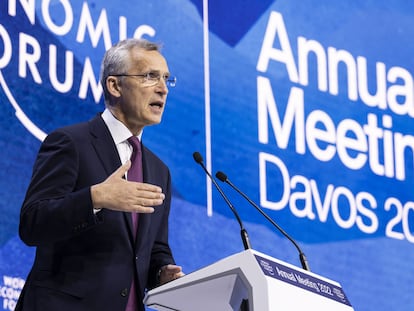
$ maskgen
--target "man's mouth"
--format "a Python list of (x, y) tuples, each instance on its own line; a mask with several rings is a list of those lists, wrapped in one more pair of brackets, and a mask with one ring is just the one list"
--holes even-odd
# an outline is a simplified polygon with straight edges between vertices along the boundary
[(150, 103), (150, 106), (153, 107), (157, 107), (161, 109), (162, 107), (163, 109), (164, 103), (162, 102), (157, 102), (159, 101)]

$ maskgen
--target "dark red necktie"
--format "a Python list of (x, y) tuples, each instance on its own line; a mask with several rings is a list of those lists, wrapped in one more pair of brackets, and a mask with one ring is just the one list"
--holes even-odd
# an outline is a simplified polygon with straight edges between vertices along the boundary
[[(142, 161), (142, 157), (141, 144), (139, 140), (136, 136), (131, 136), (128, 140), (132, 147), (133, 151), (131, 157), (131, 166), (127, 174), (127, 180), (130, 181), (143, 182)], [(133, 279), (131, 286), (128, 302), (126, 307), (126, 311), (134, 311), (138, 310), (138, 305), (135, 287), (135, 276)], [(131, 212), (133, 227), (134, 239), (136, 236), (138, 221), (138, 214), (134, 212)]]

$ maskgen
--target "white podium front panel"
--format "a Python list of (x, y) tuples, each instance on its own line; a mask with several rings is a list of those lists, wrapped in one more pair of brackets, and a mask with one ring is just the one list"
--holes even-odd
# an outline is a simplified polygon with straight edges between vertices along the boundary
[(204, 311), (218, 310), (223, 311), (239, 311), (242, 300), (248, 300), (248, 311), (272, 311), (307, 310), (330, 311), (349, 311), (353, 309), (339, 283), (335, 282), (311, 272), (307, 271), (253, 250), (247, 250), (240, 253), (230, 256), (204, 268), (191, 273), (181, 278), (149, 291), (144, 300), (145, 305), (157, 310)]
[[(173, 290), (166, 289), (157, 299), (147, 299), (146, 304), (152, 308), (157, 310), (215, 310), (230, 311), (237, 310), (242, 299), (247, 299), (247, 293), (245, 298), (244, 296), (245, 288), (240, 288), (241, 284), (239, 279), (238, 272), (228, 274), (204, 279), (203, 282), (190, 282), (181, 286), (174, 285)], [(194, 309), (191, 305), (196, 305), (200, 307)]]

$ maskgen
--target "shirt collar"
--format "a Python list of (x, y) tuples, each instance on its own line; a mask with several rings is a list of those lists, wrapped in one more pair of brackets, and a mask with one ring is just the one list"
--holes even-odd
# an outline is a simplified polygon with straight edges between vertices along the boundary
[[(133, 136), (133, 135), (129, 129), (111, 113), (109, 109), (105, 109), (103, 113), (102, 114), (102, 118), (107, 126), (109, 130), (116, 145), (125, 141), (130, 137)], [(142, 130), (137, 136), (140, 141), (142, 136)]]

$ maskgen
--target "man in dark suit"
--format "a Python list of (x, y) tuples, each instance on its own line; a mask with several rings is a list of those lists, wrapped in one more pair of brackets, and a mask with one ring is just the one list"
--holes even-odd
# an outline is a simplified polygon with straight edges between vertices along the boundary
[[(21, 211), (19, 233), (21, 238), (27, 245), (36, 246), (36, 258), (15, 310), (63, 311), (124, 310), (145, 310), (142, 301), (145, 290), (182, 276), (181, 267), (176, 266), (168, 242), (168, 221), (171, 197), (171, 183), (169, 171), (165, 164), (139, 141), (142, 151), (142, 169), (138, 169), (144, 182), (128, 180), (128, 173), (132, 176), (131, 157), (134, 149), (129, 141), (129, 137), (141, 138), (144, 126), (160, 123), (163, 114), (169, 86), (175, 86), (175, 78), (171, 78), (165, 58), (161, 55), (158, 45), (145, 40), (129, 39), (120, 42), (105, 53), (101, 68), (101, 78), (105, 99), (105, 111), (90, 121), (59, 129), (50, 134), (42, 144), (34, 166), (32, 178)], [(138, 216), (137, 226), (132, 221), (133, 216)]]

